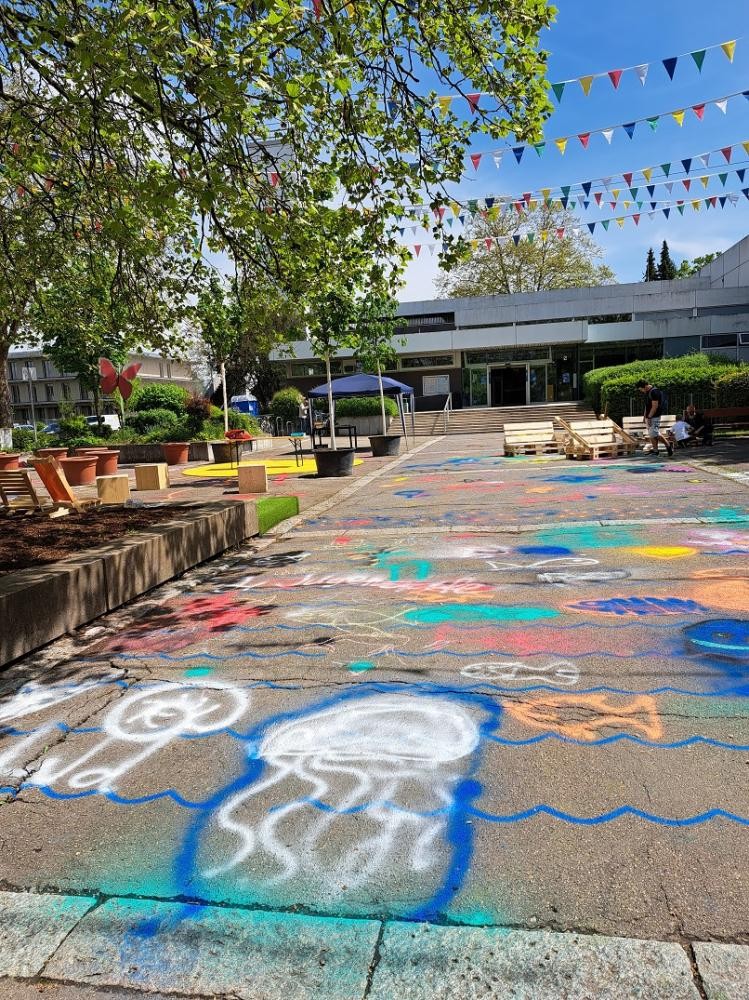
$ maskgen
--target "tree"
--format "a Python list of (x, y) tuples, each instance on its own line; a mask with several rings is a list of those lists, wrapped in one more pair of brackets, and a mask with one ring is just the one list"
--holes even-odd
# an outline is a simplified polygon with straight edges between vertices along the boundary
[(653, 249), (651, 246), (648, 251), (646, 262), (646, 267), (643, 279), (646, 282), (659, 280), (658, 274), (658, 270)]
[(393, 338), (397, 324), (397, 303), (385, 278), (375, 272), (372, 282), (357, 305), (354, 321), (354, 334), (352, 343), (357, 357), (366, 368), (374, 368), (378, 377), (383, 435), (387, 434), (387, 420), (382, 375), (383, 366), (395, 360), (397, 356), (393, 343)]
[(676, 267), (670, 255), (668, 245), (665, 239), (662, 244), (657, 272), (658, 272), (658, 280), (673, 280), (677, 275)]
[(682, 260), (676, 273), (676, 278), (683, 278), (692, 276), (698, 274), (701, 269), (709, 264), (720, 256), (721, 252), (715, 251), (696, 257), (691, 261), (687, 259)]
[(560, 288), (600, 285), (613, 281), (615, 274), (606, 266), (595, 263), (603, 253), (592, 239), (582, 231), (582, 223), (568, 210), (542, 205), (512, 213), (491, 209), (485, 218), (474, 219), (465, 235), (470, 247), (469, 257), (438, 279), (439, 294), (449, 297), (462, 297), (539, 291)]

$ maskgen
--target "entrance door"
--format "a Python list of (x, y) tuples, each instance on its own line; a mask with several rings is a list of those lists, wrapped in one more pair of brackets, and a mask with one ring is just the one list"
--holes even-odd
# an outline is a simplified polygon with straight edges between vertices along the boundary
[(527, 403), (527, 364), (501, 367), (494, 367), (490, 369), (490, 385), (491, 391), (490, 406), (521, 406)]
[(545, 403), (547, 400), (547, 363), (536, 363), (530, 362), (528, 368), (529, 368), (528, 389), (528, 403)]

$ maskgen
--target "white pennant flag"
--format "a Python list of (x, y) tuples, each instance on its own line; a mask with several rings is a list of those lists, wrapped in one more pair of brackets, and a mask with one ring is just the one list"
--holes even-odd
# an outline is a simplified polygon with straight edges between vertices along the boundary
[(602, 134), (606, 140), (610, 145), (613, 134), (614, 129), (608, 128), (603, 130), (602, 129)]
[(613, 178), (610, 176), (602, 178), (601, 177), (601, 181), (605, 189), (608, 190), (611, 182)]
[(498, 170), (501, 165), (503, 157), (503, 152), (492, 152), (492, 158), (495, 166)]
[(665, 186), (669, 194), (671, 194), (673, 190), (673, 182), (669, 182), (665, 184)]
[(714, 102), (716, 107), (725, 115), (727, 111), (727, 98), (723, 98)]
[(738, 203), (739, 199), (739, 198), (738, 194), (732, 193), (728, 195), (728, 200), (734, 205)]
[(633, 68), (641, 84), (644, 85), (647, 77), (649, 68), (649, 64), (642, 64)]
[(411, 234), (415, 236), (418, 229), (418, 227), (416, 226), (411, 226), (410, 229)]
[(429, 244), (429, 249), (431, 257), (432, 256), (434, 256), (435, 248), (435, 244)]
[(480, 212), (486, 210), (486, 205), (484, 200), (482, 199), (478, 199), (477, 202), (477, 207)]
[(710, 153), (705, 153), (707, 154), (702, 154), (697, 157), (705, 168), (709, 166)]
[(656, 213), (655, 211), (650, 211), (648, 214), (650, 219), (652, 220), (655, 217)]

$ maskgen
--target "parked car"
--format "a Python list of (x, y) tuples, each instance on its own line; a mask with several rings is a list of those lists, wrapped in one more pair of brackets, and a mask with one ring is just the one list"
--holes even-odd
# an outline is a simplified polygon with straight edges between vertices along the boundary
[(53, 435), (58, 434), (60, 429), (60, 425), (58, 420), (53, 420), (48, 423), (43, 429), (44, 433)]
[(29, 423), (13, 423), (13, 430), (23, 430), (34, 431), (34, 426)]
[[(120, 419), (116, 414), (104, 414), (101, 418), (102, 423), (110, 427), (114, 430), (118, 430), (121, 426)], [(99, 418), (95, 415), (85, 417), (88, 425), (93, 428), (98, 427), (99, 423)]]

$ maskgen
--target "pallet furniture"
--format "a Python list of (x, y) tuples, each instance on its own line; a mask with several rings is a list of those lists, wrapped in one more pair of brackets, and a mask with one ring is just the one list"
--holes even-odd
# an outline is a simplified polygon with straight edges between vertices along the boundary
[[(622, 427), (624, 431), (637, 441), (638, 445), (647, 445), (649, 441), (648, 429), (641, 416), (636, 417), (623, 417), (622, 422)], [(675, 414), (661, 415), (660, 426), (660, 433), (665, 437), (678, 418)]]
[(637, 443), (633, 437), (608, 418), (582, 421), (566, 421), (561, 418), (557, 418), (567, 433), (565, 452), (567, 458), (586, 459), (611, 458), (632, 455), (636, 451)]
[(137, 490), (157, 491), (169, 488), (169, 476), (167, 463), (146, 463), (134, 465), (136, 485)]
[(129, 478), (127, 474), (108, 474), (96, 476), (97, 495), (103, 504), (125, 504), (130, 498), (130, 493)]
[(504, 456), (525, 455), (540, 455), (548, 453), (560, 453), (564, 450), (555, 434), (553, 420), (522, 423), (505, 423), (504, 428)]
[(0, 503), (4, 514), (9, 515), (21, 513), (41, 512), (50, 517), (57, 517), (68, 513), (68, 509), (39, 496), (34, 486), (28, 471), (24, 470), (6, 470), (0, 472)]
[(98, 498), (86, 499), (80, 499), (73, 492), (60, 463), (53, 457), (47, 458), (35, 458), (30, 460), (52, 501), (58, 506), (79, 512), (83, 512), (91, 507), (98, 506), (101, 502)]

